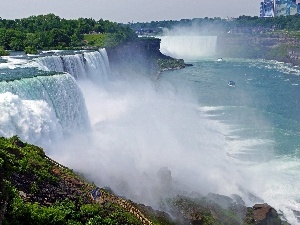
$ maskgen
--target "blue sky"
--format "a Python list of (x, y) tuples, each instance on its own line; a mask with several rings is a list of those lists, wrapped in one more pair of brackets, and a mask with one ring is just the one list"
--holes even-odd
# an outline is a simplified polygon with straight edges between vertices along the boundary
[(240, 15), (259, 16), (259, 0), (180, 0), (0, 0), (0, 17), (8, 19), (22, 18), (34, 15), (53, 13), (65, 19), (84, 17), (98, 19), (102, 18), (117, 22), (147, 22), (159, 20), (173, 20), (197, 18), (210, 17), (236, 17)]

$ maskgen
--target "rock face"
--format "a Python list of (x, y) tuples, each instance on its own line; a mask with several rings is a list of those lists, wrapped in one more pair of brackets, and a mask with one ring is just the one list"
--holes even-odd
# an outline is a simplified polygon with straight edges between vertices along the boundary
[(230, 57), (253, 58), (260, 58), (281, 61), (294, 64), (296, 65), (300, 65), (300, 39), (291, 37), (286, 34), (275, 35), (261, 34), (255, 34), (251, 35), (243, 34), (230, 34), (218, 36), (217, 43), (217, 55), (220, 57)]
[(139, 39), (134, 41), (119, 45), (115, 47), (109, 48), (106, 49), (111, 67), (113, 71), (119, 74), (134, 73), (138, 73), (144, 75), (157, 75), (157, 73), (164, 70), (173, 69), (177, 69), (185, 67), (184, 61), (171, 58), (171, 57), (164, 55), (160, 52), (160, 39), (154, 38), (149, 38), (145, 39)]
[(277, 211), (273, 208), (267, 204), (255, 204), (253, 207), (253, 217), (257, 225), (281, 225), (282, 223), (283, 222), (279, 219)]

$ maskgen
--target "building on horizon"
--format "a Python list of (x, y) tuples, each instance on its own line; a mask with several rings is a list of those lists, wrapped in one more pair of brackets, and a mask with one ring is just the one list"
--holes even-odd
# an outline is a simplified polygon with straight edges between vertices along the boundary
[(264, 1), (260, 3), (260, 17), (266, 17), (283, 16), (300, 14), (300, 0), (264, 0)]

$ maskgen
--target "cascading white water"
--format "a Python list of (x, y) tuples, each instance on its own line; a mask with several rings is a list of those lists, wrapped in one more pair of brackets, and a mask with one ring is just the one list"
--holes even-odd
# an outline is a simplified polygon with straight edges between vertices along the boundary
[(202, 57), (207, 57), (214, 56), (216, 50), (217, 36), (162, 36), (158, 38), (162, 39), (161, 40), (160, 51), (164, 54), (176, 58), (182, 58), (186, 60), (194, 60), (198, 59)]
[[(90, 78), (97, 81), (97, 80), (101, 82), (102, 81), (107, 81), (108, 79), (108, 73), (106, 65), (106, 61), (105, 63), (104, 58), (100, 53), (100, 52), (97, 51), (95, 52), (84, 53), (84, 57), (87, 63), (86, 65), (87, 71), (89, 75)], [(99, 74), (102, 74), (102, 76), (99, 76)]]
[[(24, 65), (20, 69), (17, 65), (13, 70), (6, 69), (1, 72), (0, 83), (0, 135), (8, 137), (13, 135), (17, 135), (25, 141), (44, 146), (48, 146), (53, 141), (63, 137), (70, 136), (75, 133), (89, 130), (90, 124), (84, 98), (80, 89), (76, 81), (90, 80), (94, 83), (100, 84), (108, 80), (108, 76), (110, 69), (107, 54), (105, 49), (100, 49), (99, 51), (87, 52), (80, 54), (65, 55), (57, 56), (57, 55), (35, 58), (34, 61), (26, 64), (29, 68)], [(33, 67), (46, 71), (60, 72), (60, 74), (56, 74), (40, 71)]]
[(56, 56), (56, 55), (44, 57), (37, 58), (36, 61), (38, 64), (40, 69), (48, 71), (65, 72), (69, 73), (70, 74), (77, 79), (81, 78), (86, 76), (84, 61), (83, 55), (81, 54), (76, 54), (74, 55), (70, 55)]
[(101, 53), (102, 58), (104, 61), (105, 68), (107, 73), (111, 75), (111, 71), (109, 63), (108, 55), (107, 54), (106, 49), (102, 48), (103, 49), (99, 49), (100, 55)]
[(35, 61), (39, 69), (47, 71), (66, 72), (70, 74), (77, 80), (83, 80), (87, 78), (100, 83), (107, 80), (110, 72), (109, 64), (106, 51), (105, 49), (100, 49), (99, 51), (85, 52), (81, 54), (56, 56), (56, 55), (44, 57), (38, 57)]
[(84, 131), (89, 129), (89, 124), (87, 112), (82, 94), (74, 79), (68, 74), (58, 74), (50, 76), (40, 76), (10, 81), (4, 81), (0, 82), (0, 110), (1, 114), (0, 119), (0, 135), (9, 137), (14, 134), (19, 135), (23, 140), (42, 145), (50, 142), (63, 135), (67, 136), (77, 131)]
[[(34, 144), (38, 144), (44, 146), (51, 145), (52, 141), (57, 140), (63, 137), (62, 127), (59, 122), (52, 108), (45, 101), (41, 100), (25, 100), (21, 99), (18, 95), (13, 94), (10, 92), (6, 92), (4, 93), (0, 93), (0, 136), (9, 137), (14, 135), (18, 135), (22, 140), (27, 141)], [(0, 82), (0, 86), (3, 84)]]

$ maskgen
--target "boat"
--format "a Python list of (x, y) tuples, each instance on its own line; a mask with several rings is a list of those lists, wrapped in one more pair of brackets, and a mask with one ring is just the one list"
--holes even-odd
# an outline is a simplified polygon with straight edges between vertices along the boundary
[(235, 87), (235, 82), (233, 81), (229, 81), (228, 84), (228, 86)]
[(218, 58), (217, 61), (220, 62), (224, 60), (222, 58)]

